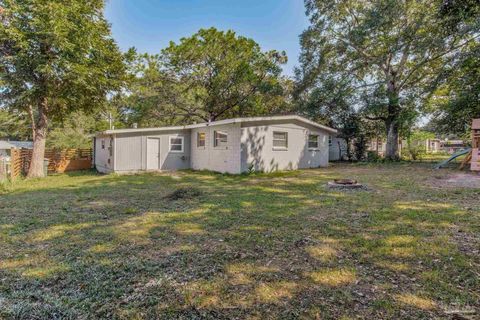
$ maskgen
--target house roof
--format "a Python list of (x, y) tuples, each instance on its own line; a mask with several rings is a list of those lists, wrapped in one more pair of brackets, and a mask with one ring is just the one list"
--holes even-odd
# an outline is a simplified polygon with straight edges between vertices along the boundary
[(15, 148), (15, 146), (11, 144), (7, 141), (1, 141), (0, 139), (0, 149), (8, 149)]
[(33, 147), (33, 142), (29, 141), (10, 141), (0, 140), (0, 149), (4, 149), (19, 148), (19, 149), (23, 148), (28, 149), (32, 149)]
[(251, 122), (274, 121), (299, 121), (315, 127), (335, 134), (338, 130), (320, 124), (300, 116), (296, 115), (288, 115), (284, 116), (279, 116), (257, 117), (240, 118), (236, 118), (204, 123), (181, 126), (151, 128), (122, 129), (112, 130), (106, 130), (97, 134), (107, 134), (105, 135), (120, 133), (134, 133), (158, 131), (168, 131), (185, 130), (204, 127), (229, 124)]

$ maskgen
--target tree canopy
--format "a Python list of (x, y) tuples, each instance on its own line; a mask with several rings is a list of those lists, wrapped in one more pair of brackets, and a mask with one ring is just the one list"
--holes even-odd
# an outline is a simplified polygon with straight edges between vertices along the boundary
[(352, 88), (348, 94), (354, 98), (355, 108), (361, 110), (366, 118), (385, 122), (387, 141), (386, 157), (392, 159), (398, 159), (398, 143), (399, 133), (404, 123), (411, 122), (418, 114), (421, 104), (436, 86), (446, 70), (446, 65), (458, 54), (460, 50), (478, 37), (478, 29), (471, 25), (465, 25), (454, 28), (448, 27), (444, 21), (449, 18), (440, 16), (441, 1), (427, 0), (420, 1), (398, 0), (363, 1), (351, 0), (341, 1), (325, 0), (305, 0), (311, 26), (301, 35), (302, 54), (300, 60), (301, 66), (296, 72), (299, 90), (309, 94), (313, 89), (325, 86), (326, 79), (336, 84), (335, 89), (341, 95), (348, 88)]
[(53, 119), (61, 119), (73, 111), (78, 110), (88, 111), (104, 104), (109, 92), (120, 87), (124, 70), (123, 58), (110, 34), (110, 28), (103, 15), (104, 0), (79, 1), (75, 0), (0, 0), (1, 15), (0, 20), (0, 80), (1, 86), (0, 97), (5, 105), (12, 109), (23, 110), (29, 114), (32, 123), (34, 144), (33, 157), (28, 176), (42, 176), (42, 167), (48, 124)]
[[(480, 40), (476, 39), (461, 49), (460, 52), (452, 62), (447, 65), (448, 71), (438, 87), (431, 96), (427, 105), (427, 111), (433, 115), (429, 127), (439, 134), (453, 134), (457, 136), (470, 136), (469, 129), (473, 118), (480, 118)], [(480, 31), (480, 2), (473, 0), (457, 0), (455, 1), (445, 1), (442, 7), (441, 16), (446, 17), (445, 21), (446, 27), (452, 28), (456, 30), (468, 27)]]
[(288, 87), (288, 81), (281, 78), (281, 65), (287, 61), (286, 53), (274, 51), (263, 52), (260, 47), (254, 40), (240, 36), (232, 31), (220, 31), (214, 28), (200, 30), (190, 37), (181, 39), (179, 43), (173, 42), (158, 55), (138, 55), (136, 62), (132, 65), (135, 78), (128, 104), (134, 107), (132, 116), (137, 118), (138, 123), (153, 116), (164, 123), (173, 123), (189, 121), (212, 121), (229, 117), (255, 115), (275, 112), (285, 105), (284, 94)]

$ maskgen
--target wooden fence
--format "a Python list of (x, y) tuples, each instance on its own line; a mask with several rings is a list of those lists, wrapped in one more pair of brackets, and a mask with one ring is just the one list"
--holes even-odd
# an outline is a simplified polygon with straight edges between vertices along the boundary
[(7, 164), (6, 160), (2, 159), (0, 159), (0, 182), (8, 179)]
[[(50, 149), (45, 150), (45, 159), (49, 159), (48, 173), (61, 173), (70, 171), (83, 170), (92, 168), (93, 153), (92, 149), (68, 149), (64, 150)], [(11, 149), (11, 166), (10, 168), (11, 178), (14, 179), (28, 172), (32, 156), (33, 150), (29, 149)]]

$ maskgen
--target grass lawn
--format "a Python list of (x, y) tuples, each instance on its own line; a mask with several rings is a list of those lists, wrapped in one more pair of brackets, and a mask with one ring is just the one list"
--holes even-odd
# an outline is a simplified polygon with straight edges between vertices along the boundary
[[(208, 319), (340, 319), (452, 318), (452, 314), (469, 319), (480, 318), (480, 189), (442, 186), (438, 182), (454, 171), (448, 169), (433, 172), (427, 164), (335, 165), (331, 168), (248, 176), (232, 176), (201, 172), (185, 172), (123, 176), (84, 173), (52, 176), (42, 180), (21, 181), (0, 194), (0, 318), (51, 319), (123, 318)], [(370, 189), (352, 192), (332, 191), (325, 187), (326, 182), (337, 177), (351, 177), (367, 184)], [(179, 188), (187, 192), (171, 193)]]

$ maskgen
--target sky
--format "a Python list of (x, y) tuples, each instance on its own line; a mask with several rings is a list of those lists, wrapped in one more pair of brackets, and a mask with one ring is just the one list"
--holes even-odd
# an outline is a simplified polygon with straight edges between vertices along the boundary
[(293, 69), (298, 63), (298, 57), (300, 52), (299, 35), (308, 25), (303, 0), (108, 0), (106, 10), (106, 17), (112, 25), (113, 36), (123, 51), (135, 46), (139, 52), (158, 53), (168, 45), (170, 41), (178, 42), (180, 38), (192, 35), (202, 28), (215, 27), (222, 30), (232, 29), (240, 35), (254, 39), (261, 46), (264, 51), (271, 50), (286, 51), (290, 61), (283, 67), (285, 75), (293, 75)]

